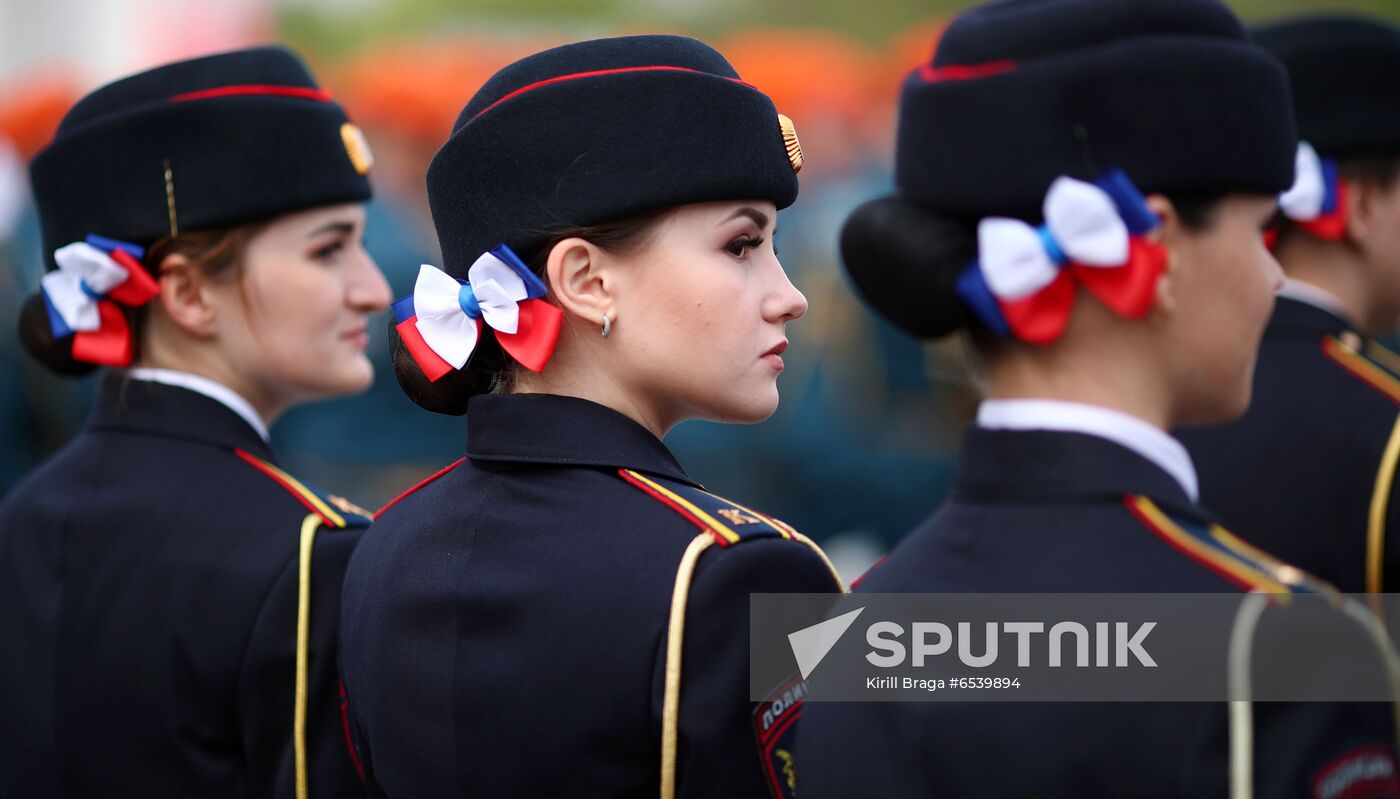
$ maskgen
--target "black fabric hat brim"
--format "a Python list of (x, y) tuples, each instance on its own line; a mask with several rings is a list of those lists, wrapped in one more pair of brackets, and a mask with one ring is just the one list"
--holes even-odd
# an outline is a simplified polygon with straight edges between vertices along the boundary
[[(31, 179), (51, 269), (53, 250), (91, 233), (144, 245), (172, 233), (166, 167), (170, 168), (177, 228), (186, 231), (250, 223), (317, 206), (368, 200), (371, 185), (349, 156), (342, 129), (347, 120), (342, 108), (319, 91), (297, 58), (278, 48), (261, 48), (166, 66), (105, 87), (73, 108), (52, 143), (31, 163)], [(249, 93), (219, 93), (246, 83)], [(187, 99), (181, 95), (211, 89)], [(270, 87), (254, 81), (276, 81)]]
[(448, 271), (460, 275), (481, 253), (502, 242), (526, 249), (560, 228), (591, 225), (679, 205), (726, 199), (770, 199), (781, 209), (796, 199), (796, 180), (782, 143), (776, 108), (763, 93), (732, 80), (708, 74), (677, 72), (639, 72), (601, 76), (546, 86), (511, 99), (459, 130), (433, 161), (427, 183)]
[(1280, 60), (1290, 74), (1299, 135), (1321, 153), (1335, 158), (1400, 156), (1400, 52), (1400, 28), (1384, 21), (1355, 16), (1328, 15), (1299, 18), (1255, 30), (1255, 41)]
[(998, 74), (966, 80), (927, 80), (919, 70), (909, 76), (903, 90), (899, 127), (896, 183), (908, 199), (946, 212), (970, 217), (1011, 213), (1035, 219), (1046, 188), (1060, 174), (1089, 179), (1106, 168), (1122, 168), (1144, 191), (1208, 193), (1250, 192), (1268, 195), (1286, 189), (1291, 181), (1295, 134), (1290, 114), (1287, 78), (1280, 66), (1261, 51), (1246, 44), (1186, 40), (1130, 41), (1052, 57)]
[(600, 224), (692, 203), (727, 200), (768, 200), (783, 209), (795, 201), (798, 186), (775, 106), (765, 94), (742, 81), (721, 55), (703, 43), (686, 37), (652, 35), (583, 41), (533, 55), (501, 70), (472, 98), (427, 172), (428, 193), (447, 271), (460, 278), (481, 253), (501, 243), (523, 250), (545, 242), (562, 229)]

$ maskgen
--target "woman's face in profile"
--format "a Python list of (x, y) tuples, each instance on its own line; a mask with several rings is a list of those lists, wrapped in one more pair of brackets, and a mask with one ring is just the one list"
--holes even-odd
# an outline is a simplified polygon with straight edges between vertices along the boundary
[(1171, 316), (1167, 352), (1176, 373), (1175, 385), (1182, 386), (1177, 423), (1208, 423), (1229, 421), (1244, 413), (1249, 404), (1257, 350), (1283, 280), (1282, 270), (1264, 243), (1262, 232), (1278, 207), (1273, 197), (1235, 194), (1224, 197), (1213, 210), (1208, 224), (1199, 231), (1180, 227), (1168, 245), (1174, 262), (1171, 268), (1175, 310)]
[(616, 318), (610, 344), (617, 348), (614, 374), (628, 383), (627, 390), (657, 407), (659, 417), (676, 421), (687, 418), (753, 423), (771, 416), (778, 404), (777, 378), (783, 368), (782, 353), (787, 347), (786, 324), (806, 313), (807, 300), (789, 281), (773, 247), (777, 211), (771, 201), (724, 201), (684, 206), (667, 215), (642, 247), (619, 258)]
[(388, 307), (390, 291), (380, 270), (363, 248), (364, 207), (356, 203), (316, 208), (279, 217), (260, 229), (249, 241), (238, 279), (210, 286), (221, 315), (220, 336), (232, 363), (261, 395), (282, 399), (283, 404), (358, 392), (370, 387), (374, 370), (365, 354), (369, 343), (367, 316)]

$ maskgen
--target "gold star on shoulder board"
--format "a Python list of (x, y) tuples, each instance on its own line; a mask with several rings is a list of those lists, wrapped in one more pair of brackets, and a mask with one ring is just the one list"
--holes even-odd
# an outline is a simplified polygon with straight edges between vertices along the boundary
[(373, 513), (351, 502), (343, 497), (335, 495), (330, 495), (326, 497), (327, 501), (338, 509), (347, 513), (373, 518)]

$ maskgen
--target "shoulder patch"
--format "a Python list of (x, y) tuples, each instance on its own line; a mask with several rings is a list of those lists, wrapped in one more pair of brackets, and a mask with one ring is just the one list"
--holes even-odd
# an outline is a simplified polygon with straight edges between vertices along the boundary
[(725, 547), (745, 541), (769, 538), (795, 539), (795, 529), (781, 521), (684, 483), (659, 477), (650, 477), (629, 469), (619, 469), (619, 475), (627, 482), (673, 510), (704, 532), (710, 533), (718, 545)]
[(465, 456), (446, 466), (415, 484), (406, 490), (372, 514), (372, 518), (376, 519), (382, 514), (404, 499), (450, 472), (466, 460)]
[(1164, 511), (1147, 497), (1139, 495), (1125, 495), (1124, 502), (1129, 511), (1151, 532), (1178, 551), (1246, 591), (1254, 590), (1276, 594), (1311, 593), (1336, 593), (1336, 589), (1296, 567), (1289, 565), (1254, 547), (1219, 525), (1208, 525)]
[(234, 451), (238, 457), (271, 479), (291, 494), (312, 513), (316, 514), (327, 527), (339, 529), (368, 527), (372, 520), (369, 512), (341, 497), (311, 488), (275, 465), (240, 448)]
[(807, 687), (806, 682), (795, 676), (791, 680), (778, 688), (756, 706), (753, 715), (754, 729), (762, 761), (762, 771), (774, 799), (792, 799), (796, 796), (797, 780), (795, 749), (797, 723), (801, 716)]
[(1321, 346), (1324, 355), (1354, 377), (1385, 395), (1395, 403), (1400, 404), (1400, 356), (1376, 342), (1349, 332), (1338, 335), (1328, 335), (1323, 338)]
[(1397, 773), (1394, 751), (1382, 746), (1364, 746), (1349, 752), (1335, 759), (1316, 772), (1311, 781), (1309, 796), (1315, 799), (1363, 799), (1367, 797), (1393, 796), (1400, 792), (1400, 777)]

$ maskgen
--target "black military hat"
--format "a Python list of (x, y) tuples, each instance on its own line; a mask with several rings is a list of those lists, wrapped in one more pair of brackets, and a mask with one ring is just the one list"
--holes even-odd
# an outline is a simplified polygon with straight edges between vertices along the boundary
[(103, 86), (80, 100), (63, 119), (53, 142), (32, 161), (31, 176), (49, 266), (55, 249), (93, 234), (143, 245), (178, 231), (231, 226), (327, 204), (367, 200), (372, 192), (366, 176), (373, 160), (362, 135), (293, 53), (279, 47), (261, 47), (208, 56), (159, 67)]
[(1340, 158), (1396, 155), (1400, 148), (1400, 26), (1366, 16), (1330, 14), (1304, 16), (1255, 29), (1255, 41), (1283, 62), (1290, 75), (1299, 136), (1322, 154)]
[(478, 90), (456, 121), (452, 135), (433, 160), (427, 175), (428, 193), (447, 271), (460, 279), (480, 254), (501, 243), (520, 249), (545, 242), (551, 233), (564, 227), (594, 225), (683, 204), (730, 199), (770, 199), (781, 209), (795, 201), (800, 151), (794, 130), (764, 93), (744, 82), (721, 54), (696, 39), (663, 35), (642, 35), (580, 42), (537, 53), (503, 68)]
[(1286, 74), (1274, 59), (1251, 42), (1238, 19), (1217, 0), (1004, 0), (977, 7), (950, 23), (930, 63), (915, 70), (905, 82), (900, 103), (896, 181), (904, 197), (934, 210), (972, 217), (1016, 212), (1035, 218), (1048, 185), (1060, 174), (1087, 179), (1111, 167), (1121, 168), (1143, 191), (1196, 193), (1253, 192), (1271, 194), (1287, 188), (1291, 180), (1295, 145)]

